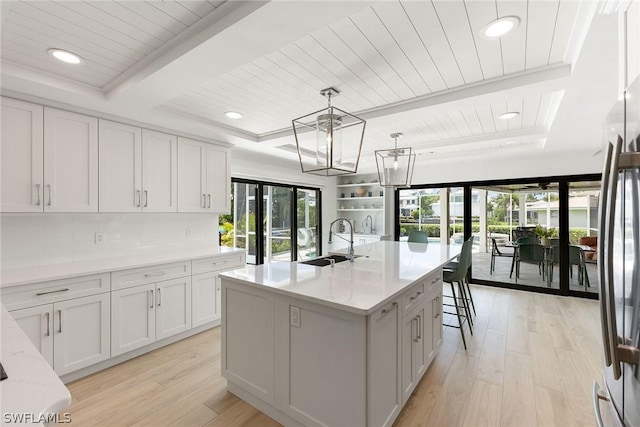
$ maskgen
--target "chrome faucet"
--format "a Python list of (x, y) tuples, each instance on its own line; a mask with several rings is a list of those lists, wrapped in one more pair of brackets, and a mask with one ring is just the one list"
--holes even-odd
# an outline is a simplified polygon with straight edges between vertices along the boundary
[(332, 230), (334, 224), (340, 221), (345, 222), (349, 224), (350, 234), (350, 239), (348, 240), (340, 235), (336, 234), (336, 237), (338, 237), (345, 241), (349, 242), (349, 253), (347, 257), (350, 261), (350, 262), (354, 262), (354, 233), (353, 226), (347, 218), (341, 217), (333, 221), (330, 226), (329, 231), (329, 239), (328, 243), (332, 245), (332, 235), (334, 234)]

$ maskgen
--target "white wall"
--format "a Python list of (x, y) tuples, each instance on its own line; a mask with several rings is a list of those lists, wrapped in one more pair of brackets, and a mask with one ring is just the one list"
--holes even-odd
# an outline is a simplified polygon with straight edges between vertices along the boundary
[(336, 216), (336, 185), (337, 181), (335, 177), (325, 177), (302, 173), (299, 163), (265, 156), (261, 157), (251, 152), (237, 149), (233, 149), (231, 159), (231, 173), (232, 177), (258, 180), (271, 182), (320, 188), (322, 195), (322, 228), (323, 232), (322, 241), (323, 253), (326, 254), (328, 250), (328, 231), (330, 223)]
[[(169, 213), (166, 214), (0, 214), (0, 230), (1, 242), (0, 265), (2, 269), (18, 268), (109, 257), (126, 256), (158, 252), (168, 252), (179, 249), (206, 246), (218, 246), (218, 216), (213, 214), (187, 214)], [(102, 245), (95, 245), (95, 235), (98, 231), (104, 233), (105, 241)], [(187, 237), (187, 227), (192, 228), (192, 237)]]

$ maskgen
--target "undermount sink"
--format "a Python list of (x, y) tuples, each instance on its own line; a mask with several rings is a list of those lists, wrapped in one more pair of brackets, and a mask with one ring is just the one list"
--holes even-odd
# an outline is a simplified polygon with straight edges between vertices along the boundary
[(332, 259), (337, 263), (349, 260), (346, 256), (334, 254), (305, 261), (300, 262), (307, 265), (322, 266), (326, 266), (331, 264)]

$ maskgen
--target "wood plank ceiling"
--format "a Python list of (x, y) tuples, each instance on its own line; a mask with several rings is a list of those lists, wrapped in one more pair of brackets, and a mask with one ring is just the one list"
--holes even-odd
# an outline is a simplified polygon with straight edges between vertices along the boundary
[[(2, 48), (1, 57), (3, 62), (16, 63), (44, 72), (53, 74), (97, 88), (103, 88), (125, 71), (178, 35), (221, 5), (224, 1), (191, 0), (178, 2), (172, 1), (26, 1), (14, 2), (2, 26)], [(47, 51), (51, 46), (71, 51), (82, 57), (85, 61), (82, 67), (74, 67), (54, 60), (48, 56)]]
[[(185, 114), (225, 123), (259, 135), (290, 127), (290, 120), (327, 105), (317, 91), (327, 86), (339, 87), (342, 92), (333, 104), (340, 108), (355, 113), (540, 67), (564, 62), (579, 3), (571, 1), (499, 1), (444, 1), (424, 2), (406, 1), (377, 3), (265, 56), (210, 81), (200, 87), (170, 101), (164, 106)], [(414, 137), (426, 142), (539, 126), (546, 117), (551, 93), (534, 96), (516, 97), (499, 104), (479, 105), (473, 108), (413, 120), (406, 125)], [(500, 39), (489, 40), (480, 36), (480, 30), (497, 16), (518, 15), (522, 23), (514, 33)], [(224, 118), (224, 111), (241, 111), (245, 118), (239, 123)], [(522, 112), (519, 117), (506, 121), (499, 120), (495, 117), (506, 110)], [(388, 128), (368, 129), (377, 140), (384, 133), (388, 139)]]
[[(220, 73), (155, 106), (162, 110), (248, 136), (247, 141), (260, 142), (276, 134), (287, 137), (268, 147), (284, 147), (271, 153), (290, 151), (292, 140), (286, 133), (292, 119), (326, 107), (326, 100), (319, 95), (319, 90), (331, 86), (339, 88), (342, 93), (332, 102), (336, 106), (353, 114), (365, 114), (437, 94), (445, 94), (562, 64), (571, 64), (576, 30), (580, 23), (580, 3), (572, 0), (430, 0), (417, 1), (401, 0), (362, 4), (362, 9), (283, 46), (231, 70)], [(225, 1), (202, 0), (184, 1), (90, 1), (15, 1), (2, 21), (2, 62), (82, 84), (108, 94), (115, 84), (128, 78), (127, 73), (157, 53), (207, 15), (214, 13)], [(545, 141), (539, 130), (549, 130), (564, 92), (556, 88), (530, 93), (504, 93), (499, 96), (478, 97), (457, 106), (452, 103), (434, 108), (407, 109), (400, 114), (380, 115), (368, 121), (365, 152), (387, 147), (392, 143), (389, 133), (399, 131), (405, 133), (402, 143), (429, 152), (440, 146), (445, 151), (466, 150), (485, 136), (495, 136), (494, 147)], [(518, 16), (521, 24), (510, 34), (498, 40), (481, 36), (481, 30), (491, 21), (503, 16)], [(52, 47), (70, 50), (86, 60), (82, 67), (75, 67), (55, 61), (46, 52)], [(507, 121), (496, 117), (507, 111), (519, 111), (520, 115)], [(240, 111), (245, 118), (235, 121), (224, 116), (227, 111)], [(490, 146), (486, 139), (476, 149)], [(215, 57), (210, 61), (224, 61), (225, 57)], [(329, 7), (339, 7), (339, 3), (328, 2)]]

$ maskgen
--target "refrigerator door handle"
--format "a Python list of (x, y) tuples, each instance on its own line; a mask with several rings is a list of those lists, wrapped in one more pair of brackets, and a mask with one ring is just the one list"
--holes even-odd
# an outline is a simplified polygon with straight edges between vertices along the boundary
[(597, 427), (604, 427), (604, 425), (600, 408), (599, 400), (609, 401), (610, 399), (600, 393), (599, 384), (594, 380), (592, 399), (596, 422)]
[[(611, 366), (611, 358), (609, 346), (609, 337), (607, 307), (607, 297), (606, 288), (607, 278), (605, 260), (605, 244), (599, 244), (597, 250), (597, 256), (599, 281), (601, 285), (599, 304), (601, 319), (601, 323), (602, 339), (606, 366)], [(606, 228), (607, 222), (606, 217), (609, 195), (609, 175), (613, 146), (611, 143), (607, 143), (607, 148), (601, 184), (601, 199), (599, 207), (599, 228), (603, 237), (609, 235)]]
[(623, 142), (620, 136), (618, 136), (614, 145), (612, 156), (611, 166), (609, 172), (609, 198), (606, 211), (607, 222), (605, 235), (606, 241), (602, 243), (606, 247), (605, 267), (606, 280), (602, 290), (605, 293), (608, 325), (608, 345), (611, 358), (614, 379), (618, 380), (621, 376), (621, 367), (617, 352), (618, 341), (617, 330), (617, 325), (615, 301), (615, 290), (613, 278), (613, 259), (614, 231), (616, 208), (616, 197), (618, 182), (619, 160), (622, 148)]

